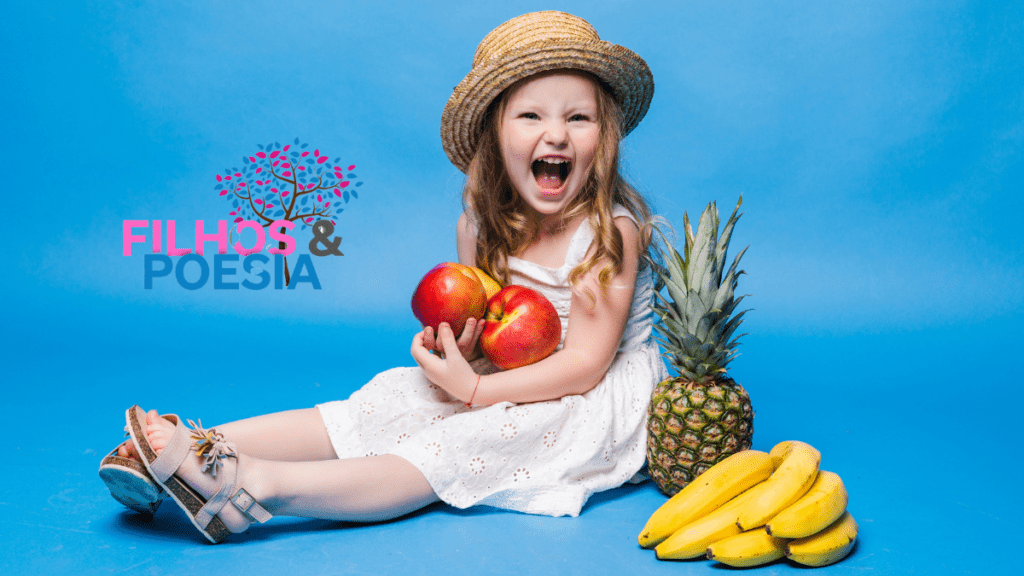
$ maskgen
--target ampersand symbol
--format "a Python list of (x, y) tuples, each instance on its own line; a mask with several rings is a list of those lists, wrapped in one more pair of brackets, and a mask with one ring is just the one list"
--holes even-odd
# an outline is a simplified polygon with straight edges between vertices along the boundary
[[(321, 257), (331, 255), (343, 256), (343, 254), (338, 248), (342, 239), (340, 235), (332, 239), (330, 237), (334, 231), (334, 224), (326, 220), (318, 220), (312, 227), (314, 237), (309, 244), (309, 251), (313, 254)], [(319, 248), (320, 244), (324, 245), (323, 249)]]

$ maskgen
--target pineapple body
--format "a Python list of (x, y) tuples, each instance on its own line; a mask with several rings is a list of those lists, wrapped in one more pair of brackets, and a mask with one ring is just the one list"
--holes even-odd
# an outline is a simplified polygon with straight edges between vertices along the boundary
[(661, 491), (670, 496), (675, 494), (696, 477), (729, 455), (750, 448), (752, 443), (754, 412), (747, 391), (733, 380), (726, 378), (717, 381), (702, 383), (675, 376), (662, 382), (654, 389), (648, 411), (648, 439), (647, 457), (650, 474)]
[(726, 266), (728, 246), (737, 220), (742, 197), (719, 235), (719, 218), (716, 204), (709, 204), (700, 217), (697, 233), (693, 234), (688, 217), (684, 212), (685, 242), (682, 255), (666, 241), (667, 250), (660, 255), (664, 265), (653, 262), (660, 282), (652, 308), (661, 320), (654, 327), (660, 338), (656, 337), (671, 365), (680, 375), (663, 381), (654, 389), (648, 411), (648, 465), (651, 476), (662, 491), (671, 496), (703, 472), (728, 455), (751, 448), (754, 416), (748, 393), (727, 375), (726, 366), (737, 354), (739, 335), (733, 337), (746, 311), (735, 311), (744, 297), (734, 294), (741, 274), (738, 265), (745, 249), (736, 256), (731, 266)]

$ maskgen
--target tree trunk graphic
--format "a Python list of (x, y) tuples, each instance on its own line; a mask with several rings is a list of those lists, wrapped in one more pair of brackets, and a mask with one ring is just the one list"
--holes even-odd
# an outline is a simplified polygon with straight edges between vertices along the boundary
[[(226, 169), (216, 176), (217, 184), (214, 189), (232, 205), (228, 216), (233, 216), (235, 225), (244, 220), (255, 220), (265, 229), (275, 226), (282, 235), (289, 229), (280, 222), (291, 222), (304, 230), (323, 218), (337, 224), (335, 219), (343, 210), (342, 205), (359, 196), (356, 189), (362, 185), (354, 172), (355, 165), (342, 166), (340, 158), (331, 159), (317, 148), (311, 153), (305, 149), (309, 146), (296, 138), (293, 143), (283, 146), (278, 142), (265, 145), (257, 145), (260, 151), (251, 156), (243, 157), (243, 167)], [(290, 285), (291, 276), (286, 255), (283, 260), (285, 285)], [(278, 241), (278, 248), (284, 251), (287, 247), (286, 241)]]

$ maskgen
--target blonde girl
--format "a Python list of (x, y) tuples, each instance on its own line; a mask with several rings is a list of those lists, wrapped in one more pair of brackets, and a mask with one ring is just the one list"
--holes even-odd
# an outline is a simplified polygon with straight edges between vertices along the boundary
[(150, 510), (169, 494), (212, 543), (275, 515), (362, 521), (394, 518), (439, 500), (460, 508), (483, 505), (536, 514), (576, 516), (592, 493), (614, 488), (634, 478), (644, 465), (646, 410), (651, 388), (667, 374), (651, 335), (652, 276), (640, 262), (649, 238), (647, 203), (618, 174), (619, 141), (644, 117), (653, 94), (653, 79), (645, 61), (628, 49), (603, 41), (585, 20), (560, 12), (538, 12), (514, 18), (489, 33), (478, 47), (470, 73), (455, 89), (441, 117), (442, 144), (453, 164), (466, 173), (464, 211), (456, 227), (459, 262), (480, 267), (505, 284), (523, 284), (543, 292), (554, 305), (563, 324), (563, 338), (556, 353), (531, 365), (502, 372), (473, 354), (485, 321), (472, 319), (460, 335), (443, 323), (436, 334), (428, 327), (414, 336), (410, 351), (418, 366), (386, 370), (346, 400), (224, 424), (213, 429), (134, 406), (126, 413), (131, 440), (105, 458), (100, 471), (115, 497), (138, 510)]

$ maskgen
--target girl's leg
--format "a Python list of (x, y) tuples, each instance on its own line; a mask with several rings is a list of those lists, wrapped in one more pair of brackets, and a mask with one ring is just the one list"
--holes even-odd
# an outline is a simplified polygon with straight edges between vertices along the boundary
[[(427, 480), (417, 468), (401, 457), (389, 455), (301, 462), (279, 461), (257, 458), (243, 452), (238, 455), (238, 487), (244, 487), (270, 514), (350, 521), (373, 521), (391, 519), (413, 511), (438, 500)], [(185, 459), (176, 474), (207, 499), (216, 493), (221, 481), (201, 471), (201, 459), (197, 456)], [(146, 435), (158, 454), (171, 438), (175, 427), (169, 422), (150, 411)], [(229, 503), (219, 515), (231, 532), (244, 532), (250, 522)], [(228, 441), (235, 442), (234, 429), (227, 426), (220, 430)], [(243, 426), (240, 430), (244, 433), (253, 433)], [(246, 441), (259, 440), (254, 435)], [(241, 443), (235, 445), (241, 453)]]
[[(235, 444), (238, 450), (244, 454), (265, 460), (296, 461), (315, 461), (337, 459), (336, 455), (323, 422), (319, 409), (311, 408), (279, 412), (232, 422), (215, 427)], [(126, 441), (119, 449), (119, 454), (124, 457), (138, 458), (130, 441)], [(151, 411), (150, 415), (155, 415), (155, 411)]]
[(318, 408), (310, 408), (275, 413), (246, 419), (214, 427), (235, 444), (238, 450), (246, 455), (265, 460), (290, 461), (294, 462), (332, 460), (337, 458)]
[(250, 483), (252, 496), (273, 514), (314, 518), (354, 521), (376, 521), (396, 518), (439, 500), (420, 470), (404, 459), (393, 454), (317, 462), (284, 462), (248, 459), (239, 460), (239, 467), (248, 467), (244, 480)]

